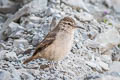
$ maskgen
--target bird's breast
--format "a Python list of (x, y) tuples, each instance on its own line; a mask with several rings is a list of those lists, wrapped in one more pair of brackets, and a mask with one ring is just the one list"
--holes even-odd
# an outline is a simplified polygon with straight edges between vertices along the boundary
[(65, 58), (63, 57), (67, 55), (67, 52), (68, 54), (72, 46), (73, 41), (73, 37), (74, 33), (67, 33), (59, 32), (56, 36), (56, 38), (54, 42), (53, 41), (53, 45), (52, 43), (46, 50), (46, 53), (44, 54), (47, 54), (46, 58), (50, 59), (48, 60), (53, 60), (57, 61), (63, 58)]

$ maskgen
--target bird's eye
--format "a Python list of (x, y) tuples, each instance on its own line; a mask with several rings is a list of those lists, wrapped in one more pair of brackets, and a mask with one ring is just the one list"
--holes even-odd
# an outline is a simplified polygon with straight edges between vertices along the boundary
[(68, 23), (68, 25), (71, 25), (71, 23)]

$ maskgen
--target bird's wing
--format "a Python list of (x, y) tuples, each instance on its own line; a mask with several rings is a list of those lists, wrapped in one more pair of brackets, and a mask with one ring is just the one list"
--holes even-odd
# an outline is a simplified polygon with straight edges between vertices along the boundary
[(34, 57), (37, 53), (38, 52), (39, 52), (43, 50), (51, 44), (52, 44), (56, 37), (57, 31), (58, 33), (58, 28), (54, 28), (56, 29), (53, 29), (53, 31), (49, 32), (47, 36), (40, 42), (35, 50), (34, 54), (33, 55)]

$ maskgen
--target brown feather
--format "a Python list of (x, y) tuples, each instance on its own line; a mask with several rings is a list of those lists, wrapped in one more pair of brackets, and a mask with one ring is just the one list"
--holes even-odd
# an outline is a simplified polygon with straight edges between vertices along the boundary
[[(31, 57), (26, 60), (25, 60), (24, 64), (29, 62), (33, 60), (33, 59), (42, 58), (43, 58), (43, 55), (39, 53), (41, 53), (41, 51), (42, 51), (52, 44), (55, 40), (56, 41), (56, 37), (59, 32), (62, 30), (63, 31), (62, 29), (64, 28), (67, 32), (66, 28), (67, 30), (68, 28), (67, 26), (67, 29), (64, 25), (72, 26), (73, 25), (75, 21), (71, 18), (67, 17), (64, 18), (60, 20), (60, 21), (54, 29), (50, 32), (48, 34), (38, 45), (35, 50), (35, 51), (32, 56), (33, 57)], [(62, 41), (60, 40), (62, 39), (57, 37), (57, 40), (59, 40)], [(50, 56), (48, 55), (48, 60)], [(47, 52), (48, 54), (49, 54), (49, 52)], [(72, 29), (71, 27), (70, 29)], [(61, 47), (60, 49), (62, 49)], [(59, 52), (59, 49), (58, 50)]]
[[(23, 64), (25, 64), (29, 62), (38, 57), (36, 54), (39, 52), (40, 52), (50, 45), (51, 44), (52, 44), (55, 39), (56, 35), (59, 30), (59, 28), (55, 27), (57, 28), (53, 29), (53, 31), (49, 32), (47, 36), (45, 37), (43, 41), (41, 41), (35, 50), (35, 51), (32, 56), (32, 57), (29, 58), (25, 60)], [(36, 56), (36, 57), (35, 58), (35, 56)], [(40, 56), (39, 55), (39, 57), (40, 57)]]
[(54, 31), (49, 32), (47, 36), (45, 37), (43, 41), (41, 41), (35, 50), (34, 54), (33, 55), (33, 56), (37, 54), (37, 52), (39, 52), (46, 48), (47, 47), (51, 44), (52, 44), (55, 39), (56, 35), (59, 30), (60, 29), (56, 28), (54, 29), (52, 30)]

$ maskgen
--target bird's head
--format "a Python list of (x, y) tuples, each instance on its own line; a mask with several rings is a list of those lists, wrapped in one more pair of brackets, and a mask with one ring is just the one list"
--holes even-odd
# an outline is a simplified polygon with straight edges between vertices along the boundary
[(73, 18), (69, 17), (64, 17), (64, 18), (60, 20), (59, 25), (60, 25), (62, 26), (58, 26), (62, 29), (66, 29), (67, 30), (72, 29), (70, 30), (78, 28), (85, 29), (83, 27), (76, 25), (75, 20)]

